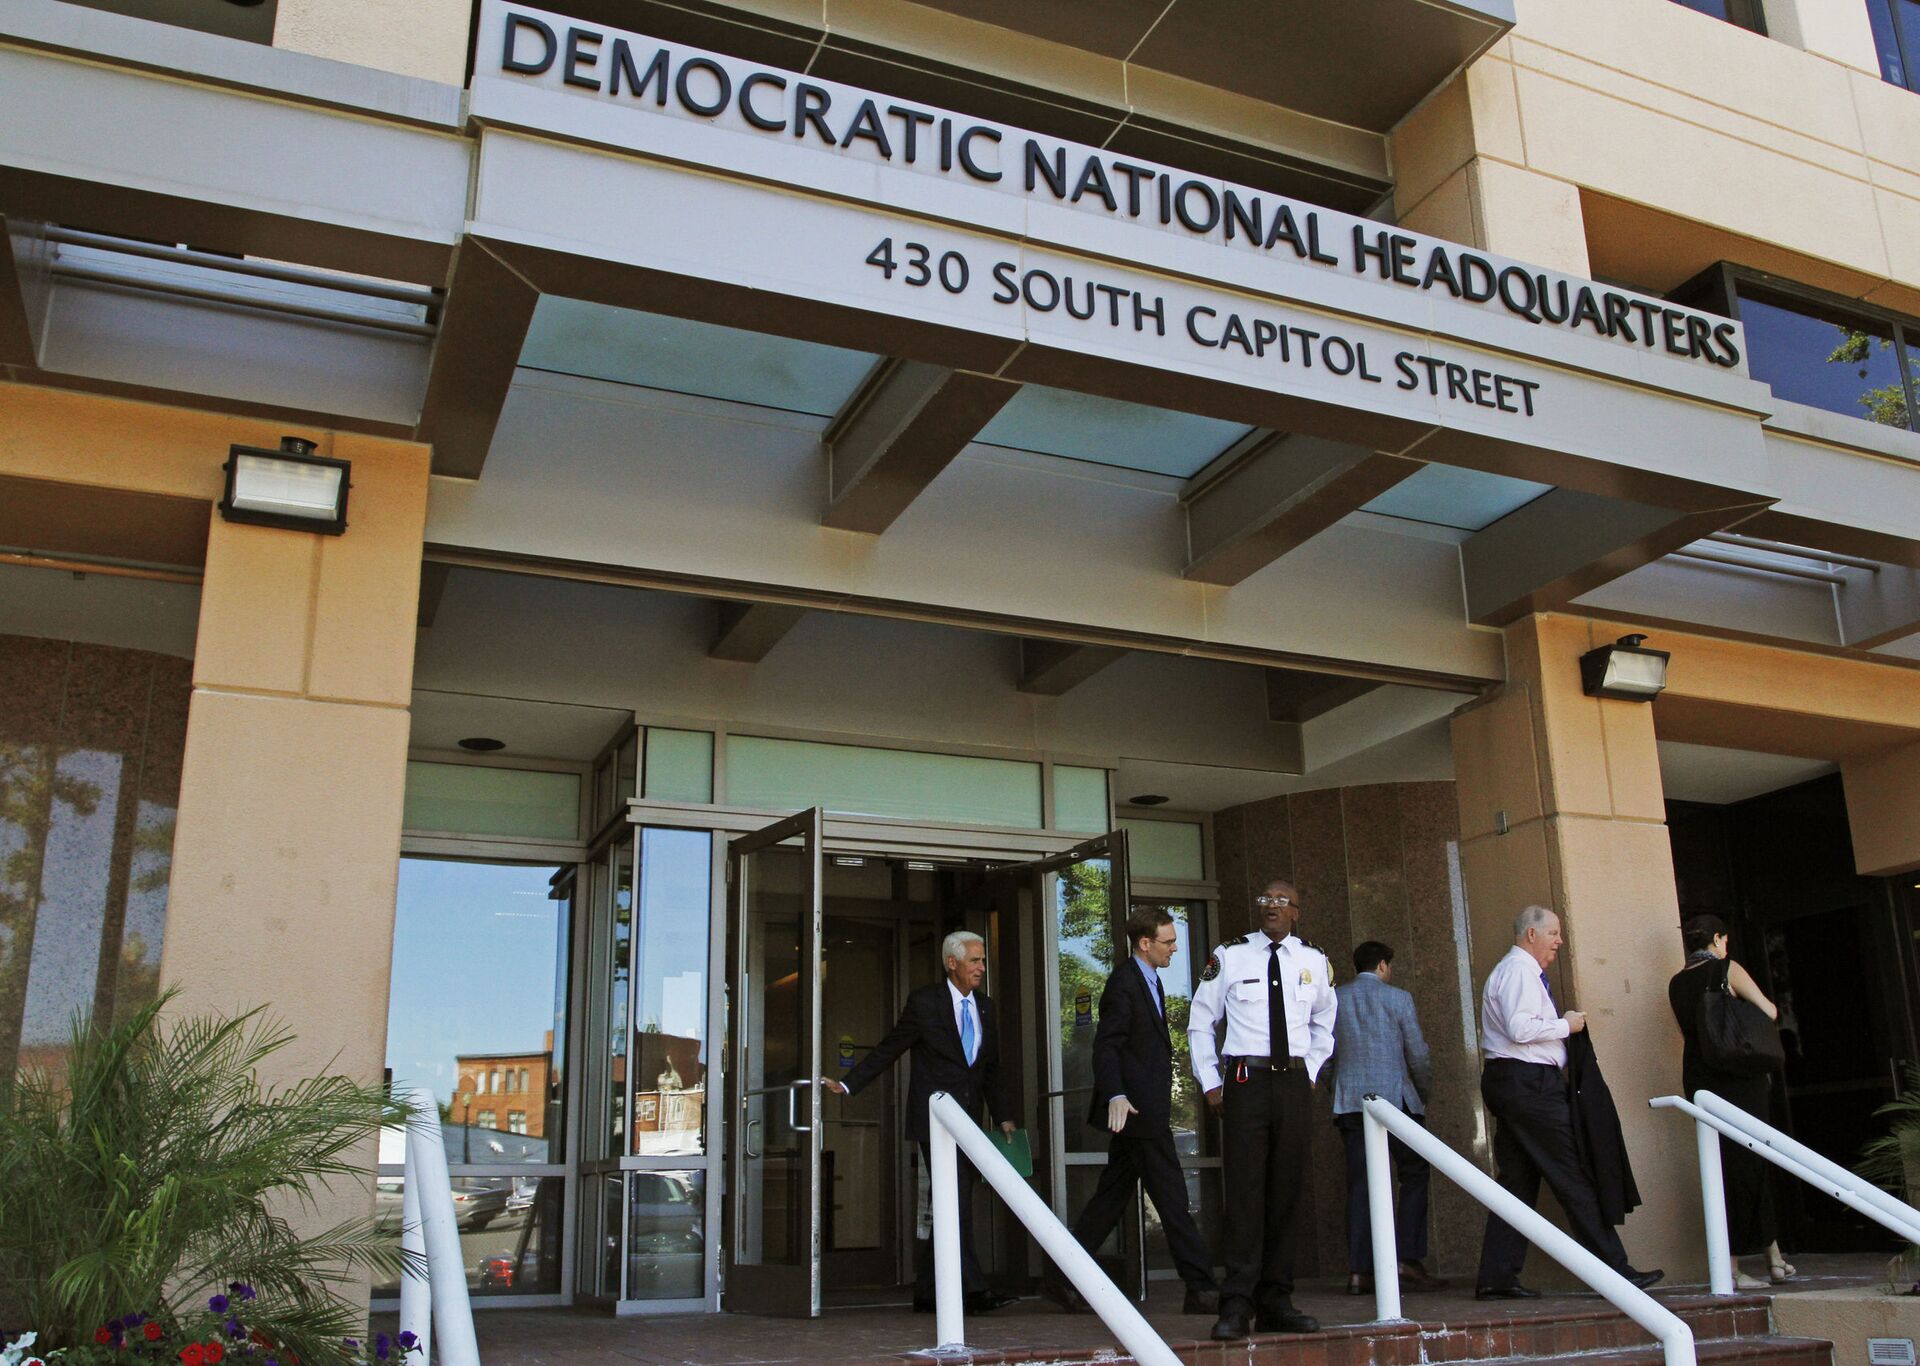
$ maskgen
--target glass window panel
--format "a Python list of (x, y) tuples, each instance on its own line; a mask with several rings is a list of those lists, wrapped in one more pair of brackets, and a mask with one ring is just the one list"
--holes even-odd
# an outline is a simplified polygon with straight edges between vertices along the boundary
[(1108, 791), (1108, 775), (1106, 769), (1056, 765), (1053, 769), (1054, 793), (1054, 828), (1065, 831), (1101, 834), (1112, 828)]
[[(1204, 1245), (1210, 1249), (1219, 1248), (1223, 1226), (1221, 1196), (1222, 1182), (1220, 1168), (1187, 1168), (1184, 1172), (1188, 1210), (1194, 1217)], [(1167, 1245), (1164, 1226), (1153, 1203), (1146, 1201), (1146, 1253), (1149, 1273), (1176, 1270)]]
[(1168, 966), (1160, 974), (1165, 995), (1172, 1043), (1174, 1077), (1171, 1099), (1171, 1124), (1176, 1150), (1183, 1158), (1208, 1152), (1208, 1131), (1202, 1121), (1204, 1102), (1190, 1064), (1190, 1046), (1186, 1032), (1193, 989), (1205, 950), (1196, 958), (1193, 940), (1196, 929), (1205, 930), (1199, 904), (1162, 903), (1172, 916), (1179, 944)]
[(617, 756), (611, 753), (602, 757), (595, 765), (592, 782), (592, 800), (588, 826), (590, 832), (598, 832), (612, 815), (616, 804)]
[[(559, 1175), (492, 1177), (455, 1177), (450, 1180), (468, 1292), (477, 1298), (559, 1293), (565, 1179)], [(375, 1218), (377, 1230), (397, 1242), (400, 1237), (405, 1183), (401, 1175), (381, 1175), (376, 1182)], [(371, 1294), (382, 1299), (399, 1295), (397, 1278), (374, 1283)], [(387, 1143), (383, 1140), (382, 1161), (387, 1160)], [(394, 1161), (400, 1158), (396, 1139)]]
[(1920, 72), (1915, 71), (1916, 56), (1920, 54), (1920, 5), (1913, 0), (1891, 0), (1894, 24), (1898, 27), (1900, 62), (1905, 79), (1901, 83), (1912, 89), (1920, 80)]
[(1041, 767), (1038, 763), (732, 735), (727, 748), (727, 787), (729, 803), (778, 810), (799, 809), (819, 805), (839, 812), (1037, 829), (1041, 824)]
[(408, 761), (404, 823), (406, 829), (475, 835), (572, 840), (579, 837), (580, 776), (576, 774), (418, 761)]
[(1891, 328), (1882, 322), (1827, 311), (1808, 303), (1743, 288), (1740, 293), (1740, 313), (1748, 339), (1750, 370), (1754, 377), (1768, 383), (1780, 398), (1899, 428), (1910, 425)]
[(624, 1153), (627, 1149), (627, 1085), (630, 1051), (631, 962), (633, 931), (633, 874), (631, 845), (622, 840), (612, 851), (609, 891), (613, 932), (610, 942), (610, 1015), (609, 1064), (606, 1074), (608, 1153)]
[(634, 1114), (632, 1152), (643, 1155), (703, 1153), (707, 1065), (706, 1029), (709, 927), (712, 890), (712, 835), (699, 831), (648, 828), (641, 832), (639, 935), (634, 1003)]
[(629, 1185), (627, 1299), (639, 1300), (697, 1298), (705, 1294), (705, 1171), (696, 1170), (677, 1171), (637, 1171), (626, 1174)]
[(1093, 1087), (1092, 1047), (1097, 1025), (1097, 1002), (1115, 962), (1111, 923), (1111, 868), (1108, 859), (1095, 859), (1076, 864), (1047, 879), (1052, 895), (1056, 932), (1065, 1141), (1068, 1152), (1106, 1151), (1106, 1138), (1084, 1122)]
[(1867, 0), (1867, 7), (1883, 79), (1899, 86), (1910, 86), (1903, 58), (1896, 35), (1893, 5), (1900, 4), (1904, 8), (1913, 8), (1913, 0)]
[(1200, 823), (1122, 818), (1119, 824), (1128, 834), (1129, 871), (1134, 879), (1176, 879), (1197, 880), (1204, 877), (1204, 829)]
[[(396, 1085), (426, 1088), (440, 1104), (450, 1162), (482, 1164), (547, 1163), (560, 1160), (564, 1093), (556, 1044), (565, 1034), (567, 903), (549, 898), (553, 866), (402, 858), (396, 910), (386, 1061)], [(524, 1133), (510, 1132), (500, 1079), (508, 1067), (527, 1070), (527, 1097)]]
[(668, 729), (649, 727), (646, 732), (645, 751), (645, 795), (647, 799), (707, 803), (713, 801), (713, 735), (709, 732)]
[(624, 809), (626, 803), (639, 794), (637, 785), (640, 742), (640, 733), (637, 728), (628, 733), (617, 752), (615, 798), (617, 807)]

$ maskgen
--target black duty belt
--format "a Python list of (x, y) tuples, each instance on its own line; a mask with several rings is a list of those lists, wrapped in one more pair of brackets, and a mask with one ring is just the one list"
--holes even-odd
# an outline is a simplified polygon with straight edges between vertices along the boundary
[(1223, 1059), (1224, 1067), (1242, 1066), (1277, 1072), (1286, 1072), (1303, 1068), (1303, 1061), (1294, 1057), (1283, 1057), (1277, 1058), (1264, 1055), (1247, 1055), (1243, 1056), (1229, 1056)]

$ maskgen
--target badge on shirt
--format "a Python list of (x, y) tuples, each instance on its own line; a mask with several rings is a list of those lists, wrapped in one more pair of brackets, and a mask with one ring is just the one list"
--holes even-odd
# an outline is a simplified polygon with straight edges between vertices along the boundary
[(1304, 986), (1311, 986), (1313, 983), (1313, 976), (1310, 969), (1306, 969), (1301, 972), (1299, 980), (1299, 985)]
[(1210, 981), (1215, 979), (1221, 971), (1221, 966), (1218, 951), (1211, 954), (1202, 974), (1202, 981)]

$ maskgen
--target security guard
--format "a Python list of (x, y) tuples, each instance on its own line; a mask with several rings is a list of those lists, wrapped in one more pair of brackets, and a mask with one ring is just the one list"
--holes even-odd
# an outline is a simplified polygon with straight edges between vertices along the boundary
[[(1292, 1305), (1296, 1212), (1310, 1140), (1311, 1088), (1333, 1051), (1336, 998), (1327, 955), (1292, 933), (1303, 907), (1297, 887), (1276, 879), (1254, 901), (1260, 931), (1228, 941), (1212, 952), (1190, 1006), (1189, 1031), (1193, 1069), (1213, 1111), (1222, 1115), (1226, 1274), (1212, 1338), (1223, 1341), (1247, 1338), (1251, 1331), (1314, 1332), (1320, 1324)], [(1225, 1054), (1216, 1056), (1215, 1026), (1224, 1017), (1226, 1024)]]

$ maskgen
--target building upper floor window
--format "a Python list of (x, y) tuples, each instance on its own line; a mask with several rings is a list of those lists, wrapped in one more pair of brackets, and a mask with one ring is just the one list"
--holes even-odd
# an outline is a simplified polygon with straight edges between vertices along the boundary
[(1788, 282), (1744, 272), (1723, 264), (1699, 277), (1678, 294), (1690, 302), (1738, 317), (1745, 327), (1750, 374), (1766, 383), (1782, 399), (1890, 426), (1915, 429), (1912, 345), (1920, 345), (1920, 323), (1844, 300), (1818, 294)]
[(1761, 0), (1675, 0), (1685, 7), (1763, 35), (1767, 33)]
[(1920, 90), (1920, 4), (1913, 0), (1866, 0), (1883, 79), (1910, 90)]

